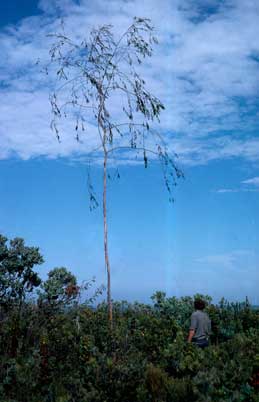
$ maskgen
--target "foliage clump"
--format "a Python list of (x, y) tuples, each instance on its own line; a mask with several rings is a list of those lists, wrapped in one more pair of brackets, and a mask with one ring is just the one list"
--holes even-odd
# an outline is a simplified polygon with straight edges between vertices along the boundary
[[(63, 267), (51, 270), (46, 281), (41, 282), (34, 270), (34, 266), (44, 261), (37, 248), (26, 247), (23, 240), (17, 238), (9, 243), (6, 238), (1, 237), (0, 272), (0, 287), (2, 294), (2, 302), (0, 308), (0, 401), (7, 402), (85, 402), (221, 402), (259, 401), (258, 375), (259, 371), (259, 311), (252, 308), (247, 300), (243, 303), (229, 303), (223, 299), (216, 306), (208, 295), (203, 297), (207, 305), (206, 309), (212, 320), (213, 330), (210, 346), (204, 350), (186, 342), (190, 316), (196, 296), (179, 298), (166, 296), (164, 292), (158, 292), (152, 296), (153, 305), (123, 302), (114, 302), (114, 327), (112, 333), (107, 321), (107, 303), (93, 304), (95, 296), (79, 303), (79, 297), (82, 290), (73, 274)], [(35, 289), (39, 289), (37, 299), (27, 298)], [(89, 288), (89, 283), (83, 289)]]

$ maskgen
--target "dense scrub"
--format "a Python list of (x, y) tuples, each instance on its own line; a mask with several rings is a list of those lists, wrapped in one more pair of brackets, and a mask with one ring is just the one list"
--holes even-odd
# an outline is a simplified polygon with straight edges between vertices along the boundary
[[(163, 292), (157, 292), (152, 298), (152, 305), (122, 302), (114, 303), (114, 327), (112, 332), (107, 322), (107, 305), (103, 303), (92, 309), (90, 299), (82, 303), (77, 302), (80, 290), (75, 277), (63, 267), (50, 271), (48, 279), (43, 283), (33, 273), (33, 265), (42, 262), (37, 249), (26, 247), (20, 239), (8, 245), (7, 240), (0, 236), (0, 280), (1, 302), (0, 351), (1, 355), (0, 370), (0, 401), (7, 402), (159, 402), (259, 401), (258, 377), (259, 367), (259, 312), (251, 308), (248, 302), (232, 304), (223, 300), (217, 305), (213, 305), (209, 297), (204, 296), (207, 302), (207, 311), (212, 320), (213, 330), (210, 346), (204, 350), (186, 342), (190, 316), (193, 310), (193, 297), (167, 298)], [(38, 288), (38, 296), (34, 299), (28, 297), (34, 288)]]

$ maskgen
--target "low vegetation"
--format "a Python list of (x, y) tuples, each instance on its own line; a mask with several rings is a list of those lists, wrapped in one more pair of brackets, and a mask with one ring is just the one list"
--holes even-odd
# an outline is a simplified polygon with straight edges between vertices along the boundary
[(190, 316), (193, 310), (194, 297), (168, 297), (161, 291), (152, 296), (152, 304), (130, 303), (123, 301), (114, 303), (114, 327), (112, 331), (107, 321), (107, 303), (101, 303), (93, 308), (96, 296), (102, 291), (98, 288), (92, 296), (82, 300), (92, 283), (79, 286), (75, 277), (64, 267), (51, 270), (46, 281), (42, 282), (34, 269), (35, 265), (41, 264), (43, 260), (37, 248), (26, 247), (22, 239), (15, 239), (10, 242), (0, 235), (0, 323), (0, 400), (4, 402), (174, 402), (259, 401), (259, 311), (251, 308), (247, 300), (243, 303), (229, 303), (223, 299), (215, 306), (209, 296), (203, 296), (207, 303), (206, 309), (212, 321), (213, 332), (210, 346), (204, 350), (186, 342)]

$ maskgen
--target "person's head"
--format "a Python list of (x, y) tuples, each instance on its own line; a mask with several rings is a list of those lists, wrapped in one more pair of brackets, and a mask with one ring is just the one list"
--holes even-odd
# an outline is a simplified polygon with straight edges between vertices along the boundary
[(204, 310), (204, 309), (206, 305), (204, 301), (205, 300), (200, 299), (196, 299), (194, 302), (194, 308), (197, 310)]

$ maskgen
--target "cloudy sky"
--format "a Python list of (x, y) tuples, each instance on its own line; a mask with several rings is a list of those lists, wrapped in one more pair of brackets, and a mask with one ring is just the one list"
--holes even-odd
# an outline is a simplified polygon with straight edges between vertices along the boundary
[[(161, 289), (175, 295), (192, 294), (199, 292), (211, 294), (217, 301), (222, 295), (231, 300), (243, 299), (247, 295), (253, 303), (259, 304), (257, 293), (259, 278), (258, 222), (259, 210), (259, 118), (258, 114), (259, 62), (259, 4), (256, 0), (163, 0), (159, 2), (152, 0), (39, 0), (11, 0), (0, 5), (0, 43), (1, 51), (0, 68), (1, 114), (0, 137), (0, 231), (9, 237), (22, 236), (30, 244), (39, 245), (45, 257), (45, 263), (41, 270), (43, 278), (50, 267), (64, 265), (69, 267), (81, 280), (96, 276), (98, 284), (106, 282), (102, 252), (102, 212), (100, 208), (90, 213), (87, 193), (88, 153), (96, 144), (96, 128), (86, 119), (89, 134), (78, 143), (69, 122), (63, 126), (60, 144), (50, 128), (51, 117), (49, 99), (52, 77), (44, 76), (36, 61), (40, 59), (41, 65), (49, 59), (48, 51), (53, 40), (46, 35), (57, 31), (62, 17), (68, 33), (76, 39), (87, 37), (92, 28), (104, 24), (113, 24), (115, 35), (120, 35), (130, 24), (134, 16), (151, 18), (159, 41), (152, 56), (140, 69), (153, 93), (160, 98), (166, 108), (161, 116), (160, 131), (166, 140), (171, 151), (178, 154), (178, 163), (186, 175), (180, 182), (174, 192), (175, 204), (169, 204), (159, 166), (153, 161), (148, 170), (129, 160), (126, 164), (118, 162), (121, 179), (109, 182), (109, 213), (113, 298), (148, 300), (153, 291)], [(91, 176), (101, 200), (101, 170), (96, 160), (91, 161)], [(120, 102), (113, 106), (119, 110)]]

